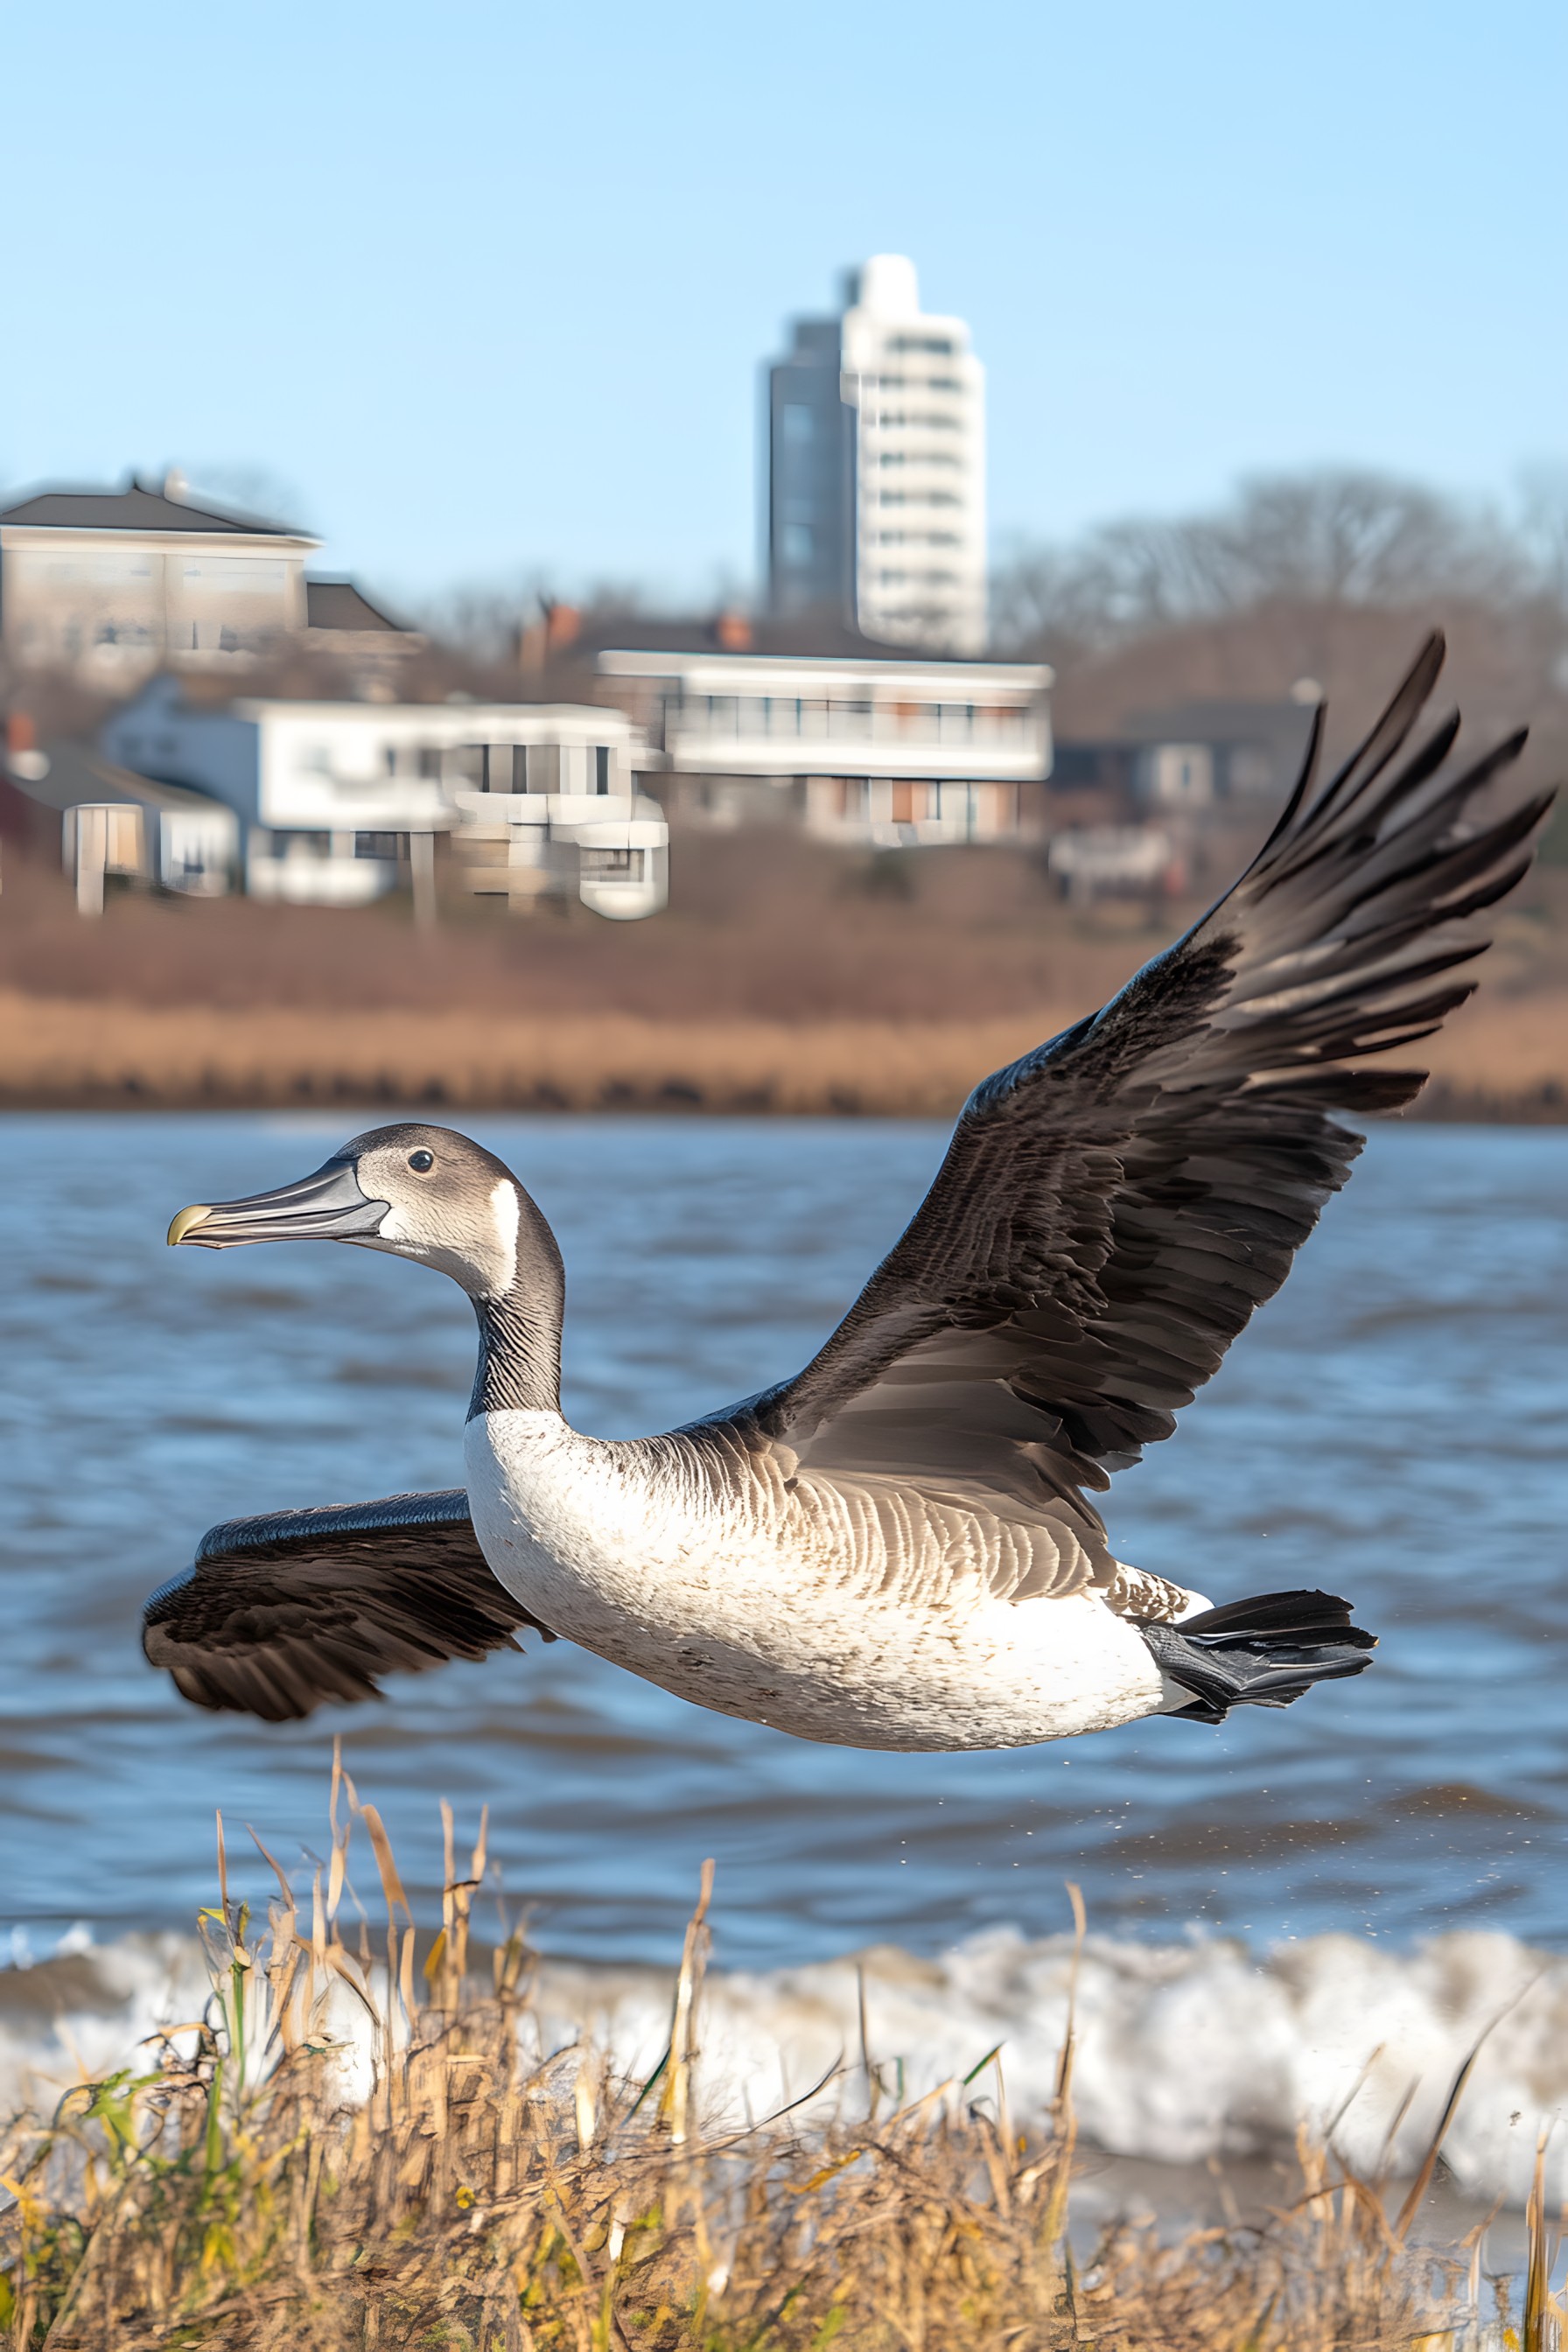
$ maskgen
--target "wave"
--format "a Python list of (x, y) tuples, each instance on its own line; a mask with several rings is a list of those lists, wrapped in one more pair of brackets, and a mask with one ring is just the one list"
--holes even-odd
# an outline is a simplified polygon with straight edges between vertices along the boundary
[[(1081, 2137), (1109, 2154), (1179, 2165), (1288, 2153), (1303, 2125), (1359, 2171), (1411, 2174), (1419, 2166), (1461, 2063), (1486, 2035), (1443, 2152), (1457, 2188), (1478, 2198), (1524, 2203), (1541, 2135), (1568, 2106), (1568, 1962), (1500, 1934), (1459, 1931), (1401, 1952), (1351, 1935), (1316, 1935), (1257, 1956), (1227, 1940), (1155, 1946), (1089, 1937), (1077, 1973), (1074, 2092)], [(710, 1974), (702, 2009), (702, 2095), (714, 2123), (757, 2121), (803, 2098), (795, 2118), (864, 2100), (868, 2061), (888, 2098), (919, 2096), (976, 2068), (994, 2048), (1014, 2117), (1038, 2122), (1052, 2096), (1074, 1973), (1071, 1940), (994, 1928), (929, 1959), (890, 1945), (800, 1968)], [(179, 1935), (133, 1936), (93, 1946), (79, 1931), (47, 1958), (0, 1969), (0, 2113), (27, 2101), (45, 2108), (70, 2084), (137, 2061), (142, 2038), (199, 2016), (210, 1987), (197, 1947)], [(536, 2027), (545, 2052), (588, 2040), (630, 2077), (650, 2074), (668, 2040), (671, 1979), (668, 1970), (545, 1962), (535, 1988)], [(1568, 2148), (1549, 2150), (1549, 2194), (1568, 2195)], [(994, 2079), (983, 2068), (968, 2095), (994, 2096)]]

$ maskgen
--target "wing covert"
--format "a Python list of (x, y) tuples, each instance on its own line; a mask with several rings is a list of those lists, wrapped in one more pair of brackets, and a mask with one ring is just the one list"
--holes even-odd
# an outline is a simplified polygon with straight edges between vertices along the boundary
[(378, 1675), (390, 1671), (423, 1671), (456, 1657), (477, 1658), (500, 1647), (517, 1648), (516, 1629), (535, 1622), (498, 1581), (479, 1548), (463, 1489), (329, 1508), (293, 1510), (223, 1523), (204, 1536), (191, 1566), (159, 1587), (145, 1604), (142, 1643), (149, 1663), (168, 1671), (184, 1696), (203, 1706), (251, 1713), (269, 1721), (298, 1719), (325, 1702), (379, 1696)]

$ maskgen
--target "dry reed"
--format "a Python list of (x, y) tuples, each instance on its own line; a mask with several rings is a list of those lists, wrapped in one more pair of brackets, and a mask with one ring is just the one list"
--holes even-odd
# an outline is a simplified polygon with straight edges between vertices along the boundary
[[(164, 2036), (155, 2063), (69, 2091), (50, 2121), (23, 2116), (0, 2139), (0, 2339), (11, 2352), (268, 2352), (441, 2347), (470, 2352), (1365, 2352), (1394, 2346), (1551, 2352), (1563, 2320), (1538, 2177), (1522, 2314), (1511, 2323), (1501, 2286), (1484, 2313), (1479, 2244), (1442, 2260), (1408, 2243), (1423, 2180), (1393, 2221), (1383, 2185), (1357, 2180), (1304, 2140), (1299, 2195), (1259, 2226), (1199, 2230), (1166, 2245), (1148, 2228), (1116, 2227), (1088, 2251), (1068, 2229), (1074, 2166), (1070, 2020), (1047, 2128), (1035, 2138), (1013, 2129), (990, 2052), (966, 2078), (889, 2112), (875, 2069), (844, 2070), (839, 2119), (822, 2128), (786, 2112), (742, 2132), (704, 2126), (699, 2059), (710, 1865), (684, 1944), (666, 2054), (645, 2084), (626, 2083), (586, 2044), (544, 2053), (533, 2042), (529, 1951), (516, 1934), (492, 1952), (483, 1982), (469, 1954), (470, 1906), (486, 1872), (484, 1825), (470, 1857), (458, 1856), (448, 1810), (442, 1925), (420, 1967), (409, 1906), (380, 1819), (334, 1768), (330, 1855), (302, 1898), (283, 1874), (264, 1930), (228, 1895), (220, 1850), (220, 1903), (203, 1916), (214, 1993), (204, 2019)], [(344, 1933), (351, 1832), (367, 1832), (383, 1886), (385, 1929)]]
[[(1064, 1003), (1005, 1016), (941, 1023), (842, 1019), (801, 1024), (746, 1020), (658, 1021), (615, 1012), (531, 1016), (447, 1011), (318, 1012), (301, 1008), (190, 1009), (0, 994), (0, 1106), (202, 1108), (353, 1105), (450, 1111), (487, 1108), (668, 1110), (951, 1117), (977, 1079), (1078, 1016), (1082, 1007)], [(1429, 1110), (1463, 1117), (1568, 1118), (1568, 994), (1556, 992), (1519, 999), (1489, 993), (1423, 1049), (1436, 1073)]]

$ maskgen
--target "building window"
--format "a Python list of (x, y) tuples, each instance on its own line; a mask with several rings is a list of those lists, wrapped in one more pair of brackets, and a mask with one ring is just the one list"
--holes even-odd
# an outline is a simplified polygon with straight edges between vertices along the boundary
[(416, 772), (421, 779), (439, 782), (443, 772), (443, 752), (439, 747), (423, 746), (418, 749)]
[(395, 860), (399, 854), (399, 837), (395, 832), (357, 832), (354, 837), (354, 854), (356, 857), (386, 861)]
[(790, 564), (803, 566), (809, 564), (813, 554), (813, 537), (810, 526), (793, 522), (784, 524), (781, 533), (781, 551), (784, 562)]
[(934, 813), (938, 789), (931, 784), (897, 779), (890, 785), (890, 817), (894, 824), (910, 824), (927, 821)]
[(510, 790), (514, 793), (525, 793), (529, 790), (528, 772), (528, 747), (522, 744), (515, 744), (510, 747)]
[(584, 847), (580, 851), (581, 873), (584, 878), (601, 879), (616, 879), (639, 882), (644, 878), (645, 851), (639, 848), (597, 848)]
[(798, 447), (807, 445), (814, 439), (814, 421), (812, 410), (805, 404), (786, 403), (782, 405), (781, 416), (782, 436), (786, 446)]
[(610, 789), (610, 749), (606, 746), (596, 746), (595, 751), (595, 793), (601, 795), (608, 794)]

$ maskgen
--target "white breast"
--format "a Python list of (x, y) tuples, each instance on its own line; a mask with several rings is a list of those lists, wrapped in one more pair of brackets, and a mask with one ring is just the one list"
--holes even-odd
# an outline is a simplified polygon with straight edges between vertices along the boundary
[(479, 1540), (497, 1578), (550, 1629), (682, 1697), (811, 1738), (862, 1747), (946, 1749), (1027, 1744), (1134, 1719), (1161, 1708), (1168, 1696), (1142, 1637), (1094, 1594), (1000, 1601), (973, 1575), (922, 1576), (918, 1598), (848, 1555), (853, 1548), (763, 1464), (731, 1490), (701, 1479), (676, 1440), (646, 1446), (606, 1444), (580, 1435), (554, 1412), (505, 1411), (475, 1417), (465, 1437), (469, 1499)]

